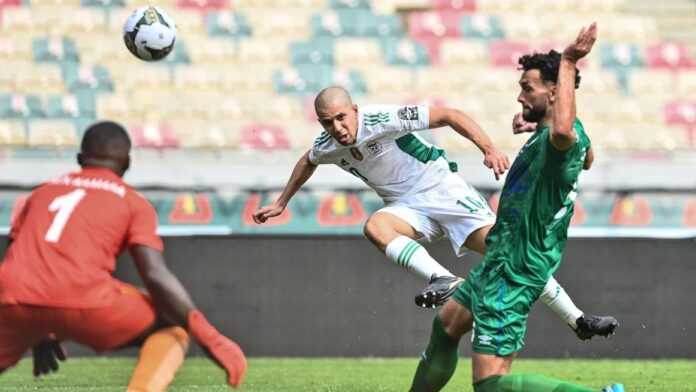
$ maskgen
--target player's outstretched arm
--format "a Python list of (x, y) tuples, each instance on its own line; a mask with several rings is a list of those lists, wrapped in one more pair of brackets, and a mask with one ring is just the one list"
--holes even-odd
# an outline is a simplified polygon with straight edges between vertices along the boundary
[(289, 179), (281, 195), (270, 205), (262, 207), (252, 214), (252, 219), (258, 224), (266, 222), (268, 218), (274, 217), (280, 215), (284, 210), (292, 197), (313, 174), (315, 172), (317, 165), (314, 165), (309, 159), (309, 149), (297, 162)]
[(429, 107), (429, 128), (436, 128), (446, 126), (450, 126), (458, 133), (468, 139), (478, 147), (484, 155), (484, 165), (493, 170), (497, 180), (510, 166), (508, 157), (494, 146), (491, 140), (479, 125), (471, 118), (457, 109), (441, 107)]
[(575, 41), (564, 50), (562, 55), (556, 87), (554, 106), (553, 126), (550, 135), (551, 143), (559, 150), (564, 151), (570, 148), (575, 142), (577, 137), (574, 130), (574, 124), (576, 116), (575, 90), (576, 68), (576, 63), (590, 52), (597, 37), (597, 30), (596, 23), (592, 23), (588, 28), (583, 27)]
[(162, 253), (152, 248), (141, 245), (132, 246), (130, 251), (140, 275), (144, 282), (160, 315), (168, 322), (185, 327), (211, 358), (226, 371), (229, 384), (236, 387), (242, 383), (247, 367), (245, 356), (241, 349), (237, 344), (220, 333), (216, 328), (211, 325), (200, 311), (196, 309), (188, 293), (179, 280), (167, 267)]

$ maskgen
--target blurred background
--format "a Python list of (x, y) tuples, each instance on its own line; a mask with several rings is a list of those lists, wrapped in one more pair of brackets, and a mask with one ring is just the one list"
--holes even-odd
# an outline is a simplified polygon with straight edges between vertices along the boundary
[[(263, 226), (254, 225), (249, 214), (281, 190), (297, 159), (322, 130), (314, 118), (312, 100), (317, 91), (331, 84), (345, 85), (359, 105), (375, 103), (448, 105), (469, 113), (512, 158), (528, 137), (512, 135), (511, 118), (519, 110), (517, 58), (524, 53), (563, 48), (583, 26), (597, 20), (600, 38), (590, 57), (580, 64), (582, 80), (578, 94), (578, 112), (597, 152), (594, 169), (583, 174), (571, 235), (585, 238), (569, 245), (575, 267), (560, 271), (561, 281), (580, 304), (624, 318), (627, 332), (612, 345), (574, 347), (574, 338), (555, 320), (551, 328), (582, 355), (657, 356), (668, 341), (672, 356), (696, 356), (696, 347), (682, 345), (696, 322), (682, 313), (659, 332), (647, 322), (666, 311), (664, 299), (675, 307), (693, 304), (685, 277), (694, 277), (693, 254), (696, 231), (696, 6), (695, 0), (341, 0), (160, 0), (148, 2), (162, 8), (177, 22), (178, 36), (174, 52), (159, 63), (145, 63), (132, 56), (123, 45), (122, 26), (129, 13), (147, 2), (123, 0), (0, 0), (0, 226), (6, 232), (13, 212), (31, 188), (43, 180), (77, 168), (74, 157), (84, 128), (95, 120), (108, 119), (126, 124), (134, 141), (133, 166), (125, 178), (155, 204), (174, 268), (188, 272), (192, 263), (212, 263), (220, 274), (192, 273), (184, 276), (217, 319), (226, 320), (228, 309), (243, 309), (246, 320), (227, 320), (229, 329), (267, 331), (240, 338), (253, 355), (415, 355), (427, 335), (429, 313), (416, 313), (408, 298), (423, 283), (390, 265), (360, 237), (367, 216), (381, 207), (381, 201), (358, 180), (335, 167), (321, 167), (282, 215)], [(477, 148), (450, 129), (436, 129), (422, 134), (446, 150), (451, 160), (459, 162), (460, 174), (485, 194), (494, 208), (501, 185), (484, 166)], [(345, 342), (309, 350), (316, 338), (309, 323), (291, 342), (272, 328), (304, 324), (311, 315), (338, 327), (350, 320), (336, 316), (343, 313), (363, 317), (362, 334), (384, 327), (384, 312), (391, 315), (393, 334), (332, 336)], [(538, 355), (568, 355), (567, 349), (540, 344)], [(445, 243), (433, 251), (447, 264), (457, 263)], [(549, 331), (536, 328), (529, 340), (543, 342)], [(315, 315), (310, 310), (333, 305), (340, 310)], [(261, 277), (274, 288), (268, 292), (253, 279)], [(455, 268), (463, 275), (472, 264), (460, 263)], [(296, 299), (298, 285), (306, 294)]]

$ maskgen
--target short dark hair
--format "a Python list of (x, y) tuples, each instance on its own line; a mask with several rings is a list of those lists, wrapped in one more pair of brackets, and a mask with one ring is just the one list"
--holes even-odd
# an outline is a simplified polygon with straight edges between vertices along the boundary
[[(543, 81), (551, 82), (555, 84), (557, 82), (561, 58), (561, 54), (555, 50), (551, 50), (547, 53), (536, 53), (529, 55), (523, 55), (518, 61), (521, 70), (526, 71), (534, 69), (539, 69)], [(575, 88), (577, 89), (579, 86), (581, 78), (579, 71), (576, 66)]]
[(83, 136), (81, 144), (81, 152), (91, 156), (109, 156), (126, 154), (130, 151), (131, 145), (130, 137), (126, 131), (120, 124), (110, 121), (103, 121), (92, 124), (86, 131)]

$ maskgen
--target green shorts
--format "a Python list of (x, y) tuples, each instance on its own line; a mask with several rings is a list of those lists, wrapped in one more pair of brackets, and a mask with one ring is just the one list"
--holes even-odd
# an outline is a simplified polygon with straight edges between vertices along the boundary
[(538, 298), (544, 287), (536, 287), (519, 284), (507, 278), (502, 264), (488, 261), (480, 264), (471, 270), (464, 283), (459, 286), (453, 296), (458, 303), (465, 306), (474, 314), (474, 325), (472, 335), (472, 348), (474, 352), (502, 356), (508, 356), (520, 350), (524, 345), (524, 339), (528, 314), (532, 305)]

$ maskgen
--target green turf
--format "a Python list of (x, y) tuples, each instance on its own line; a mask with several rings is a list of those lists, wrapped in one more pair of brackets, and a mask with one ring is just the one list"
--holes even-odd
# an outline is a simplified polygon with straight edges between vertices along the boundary
[[(346, 392), (357, 391), (407, 391), (416, 365), (416, 359), (278, 359), (252, 358), (244, 390), (273, 392), (298, 391)], [(654, 361), (566, 360), (518, 360), (514, 366), (514, 372), (533, 372), (599, 388), (612, 382), (623, 382), (628, 392), (663, 391), (696, 392), (696, 361), (671, 360)], [(15, 368), (0, 376), (0, 391), (123, 391), (134, 363), (134, 358), (117, 358), (81, 359), (73, 358), (63, 365), (59, 372), (39, 380), (34, 380), (31, 375), (31, 361), (25, 360)], [(192, 358), (187, 360), (169, 391), (219, 391), (228, 390), (223, 383), (223, 372), (203, 358)], [(471, 391), (470, 380), (469, 359), (463, 358), (456, 373), (445, 391)]]

